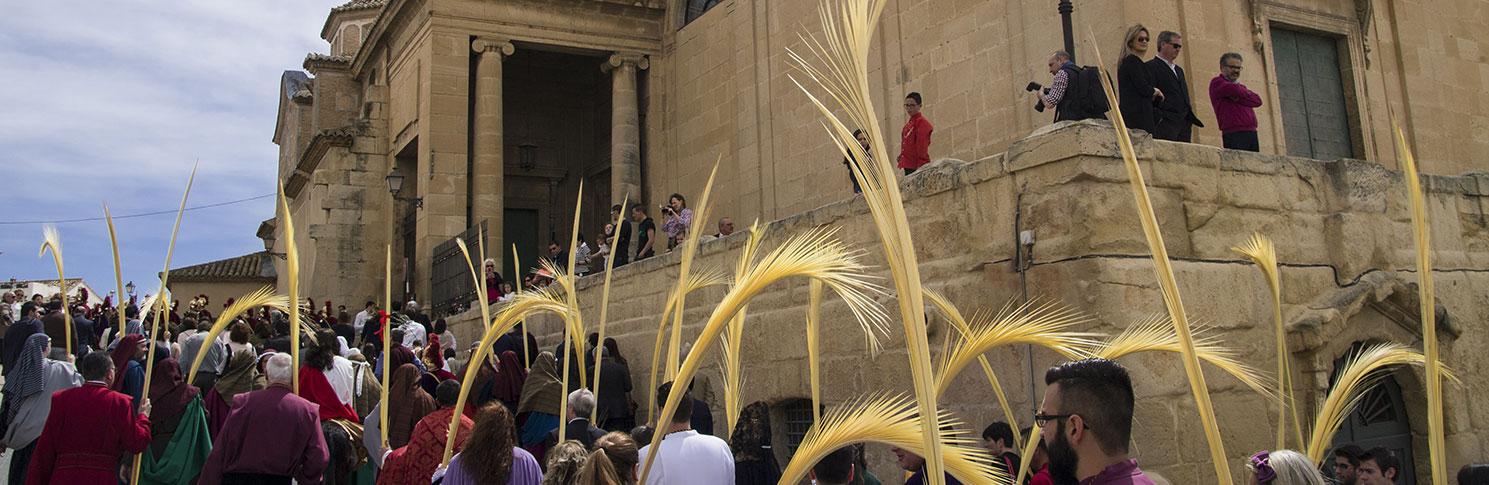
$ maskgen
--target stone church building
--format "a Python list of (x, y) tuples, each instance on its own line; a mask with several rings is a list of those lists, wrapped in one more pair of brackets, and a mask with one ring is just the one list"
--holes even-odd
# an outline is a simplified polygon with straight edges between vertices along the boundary
[[(469, 305), (469, 274), (452, 240), (483, 241), (509, 278), (532, 266), (551, 241), (566, 241), (582, 183), (581, 232), (593, 241), (622, 197), (655, 208), (674, 192), (696, 199), (715, 161), (720, 160), (714, 216), (773, 222), (771, 241), (807, 227), (835, 225), (846, 242), (867, 249), (869, 263), (883, 265), (864, 204), (853, 198), (845, 169), (814, 108), (798, 90), (787, 52), (821, 29), (814, 0), (355, 0), (331, 9), (320, 34), (329, 47), (281, 76), (274, 141), (280, 147), (279, 174), (295, 220), (303, 288), (351, 308), (382, 296), (384, 248), (391, 248), (394, 299), (415, 298), (455, 322), (464, 344), (481, 328)], [(1124, 29), (1134, 23), (1185, 34), (1182, 57), (1196, 114), (1206, 123), (1191, 145), (1136, 138), (1187, 304), (1257, 368), (1273, 368), (1269, 302), (1258, 272), (1229, 250), (1258, 230), (1278, 241), (1299, 402), (1310, 416), (1338, 360), (1360, 344), (1388, 340), (1420, 347), (1414, 260), (1391, 120), (1399, 120), (1429, 180), (1444, 358), (1467, 379), (1447, 388), (1450, 465), (1489, 459), (1489, 407), (1469, 405), (1489, 397), (1482, 352), (1489, 315), (1489, 164), (1489, 43), (1489, 8), (1481, 0), (1074, 0), (1075, 60), (1095, 65), (1097, 47), (1112, 64)], [(1112, 334), (1162, 307), (1110, 127), (1094, 122), (1050, 125), (1051, 114), (1035, 112), (1025, 84), (1050, 81), (1044, 60), (1064, 43), (1056, 1), (891, 0), (875, 38), (870, 75), (883, 127), (900, 127), (904, 93), (919, 91), (936, 130), (930, 150), (934, 163), (902, 183), (927, 286), (947, 294), (968, 313), (1026, 295), (1059, 299), (1094, 316), (1092, 331)], [(765, 400), (775, 407), (777, 451), (785, 460), (810, 421), (800, 328), (806, 292), (799, 285), (769, 292), (750, 319), (763, 337), (746, 343), (747, 401)], [(1133, 453), (1176, 483), (1202, 483), (1209, 471), (1202, 437), (1193, 432), (1196, 416), (1177, 360), (1168, 354), (1131, 357), (1140, 402)], [(665, 255), (616, 270), (609, 329), (631, 358), (633, 377), (644, 388), (655, 320), (676, 277), (677, 255)], [(866, 361), (861, 337), (838, 302), (827, 305), (826, 399), (836, 403), (869, 389), (908, 389), (902, 340), (891, 337), (879, 357)], [(1399, 449), (1417, 477), (1426, 459), (1420, 373), (1403, 369), (1380, 389), (1338, 439)], [(1259, 93), (1260, 155), (1222, 150), (1206, 90), (1222, 53), (1233, 51), (1246, 59), (1241, 81)], [(1234, 471), (1251, 452), (1272, 446), (1273, 406), (1219, 372), (1209, 374)], [(991, 355), (1022, 421), (1029, 419), (1053, 353), (1008, 348)], [(1002, 415), (976, 376), (963, 376), (944, 404), (977, 429)], [(732, 269), (742, 236), (704, 244), (700, 264)], [(707, 289), (689, 300), (689, 339), (720, 292)], [(270, 218), (258, 230), (270, 254), (284, 253), (281, 222)], [(587, 315), (598, 315), (598, 277), (579, 281)], [(880, 477), (893, 476), (886, 452), (871, 455)], [(559, 326), (539, 319), (537, 331), (553, 343)], [(944, 339), (945, 323), (932, 319), (933, 343)], [(694, 224), (712, 235), (714, 220)], [(1026, 230), (1036, 243), (1018, 244)]]

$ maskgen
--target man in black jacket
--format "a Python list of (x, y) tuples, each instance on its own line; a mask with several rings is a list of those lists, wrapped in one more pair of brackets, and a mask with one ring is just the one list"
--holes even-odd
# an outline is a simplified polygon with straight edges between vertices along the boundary
[[(568, 394), (567, 420), (565, 435), (565, 440), (576, 440), (585, 446), (586, 450), (593, 450), (594, 441), (605, 435), (605, 431), (592, 425), (589, 418), (595, 407), (595, 396), (587, 389), (578, 389)], [(550, 448), (558, 444), (558, 429), (549, 432), (547, 439)]]
[[(612, 206), (611, 217), (620, 220), (620, 224), (616, 229), (619, 233), (618, 239), (611, 250), (611, 255), (615, 259), (613, 266), (618, 268), (628, 263), (630, 259), (630, 254), (632, 227), (628, 218), (621, 217), (622, 204), (616, 204)], [(633, 204), (627, 203), (627, 206), (633, 206)]]
[(1204, 126), (1193, 112), (1185, 71), (1175, 63), (1182, 48), (1182, 36), (1176, 32), (1164, 31), (1158, 35), (1158, 54), (1146, 64), (1152, 73), (1156, 87), (1166, 95), (1155, 100), (1155, 126), (1153, 138), (1181, 142), (1191, 142), (1192, 126)]

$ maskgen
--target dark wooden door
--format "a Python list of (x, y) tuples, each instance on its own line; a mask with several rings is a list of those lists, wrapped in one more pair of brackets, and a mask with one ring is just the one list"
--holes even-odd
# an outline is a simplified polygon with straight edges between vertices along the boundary
[(1354, 152), (1339, 51), (1342, 39), (1274, 26), (1272, 30), (1273, 51), (1286, 143), (1289, 155), (1326, 160), (1357, 157)]

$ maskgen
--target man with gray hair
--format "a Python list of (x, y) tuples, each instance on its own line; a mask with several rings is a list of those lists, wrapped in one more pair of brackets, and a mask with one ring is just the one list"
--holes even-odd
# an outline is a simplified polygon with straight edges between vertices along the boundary
[(1156, 139), (1187, 143), (1191, 141), (1193, 126), (1204, 126), (1194, 113), (1186, 74), (1184, 69), (1176, 64), (1183, 45), (1183, 38), (1178, 32), (1164, 31), (1157, 36), (1158, 50), (1157, 55), (1147, 63), (1156, 87), (1165, 95), (1154, 102), (1155, 125), (1152, 135)]
[[(589, 390), (582, 387), (568, 394), (567, 421), (565, 435), (566, 440), (575, 440), (580, 442), (588, 449), (592, 449), (595, 440), (604, 435), (605, 431), (594, 426), (589, 419), (596, 405), (595, 395)], [(558, 443), (558, 430), (556, 429), (549, 433), (547, 440), (550, 448)]]
[(1257, 132), (1257, 120), (1254, 109), (1263, 105), (1260, 96), (1238, 81), (1242, 70), (1242, 57), (1239, 53), (1229, 52), (1220, 57), (1220, 73), (1210, 81), (1209, 93), (1222, 137), (1223, 148), (1259, 152), (1259, 142)]
[(289, 353), (276, 353), (264, 364), (268, 388), (237, 395), (197, 482), (202, 485), (263, 483), (268, 484), (290, 484), (292, 479), (295, 483), (312, 485), (321, 483), (329, 455), (320, 424), (318, 406), (294, 394), (290, 387), (294, 366)]

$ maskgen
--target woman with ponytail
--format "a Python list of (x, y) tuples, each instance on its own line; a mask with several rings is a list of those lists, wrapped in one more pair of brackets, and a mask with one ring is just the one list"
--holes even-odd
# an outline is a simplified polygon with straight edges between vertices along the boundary
[(636, 481), (636, 466), (640, 460), (637, 444), (627, 432), (611, 432), (594, 441), (595, 448), (579, 472), (578, 485), (634, 485)]

